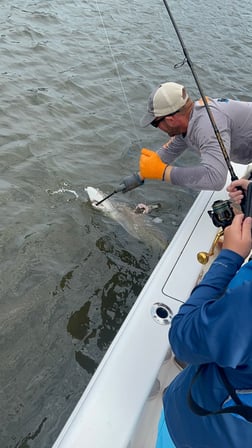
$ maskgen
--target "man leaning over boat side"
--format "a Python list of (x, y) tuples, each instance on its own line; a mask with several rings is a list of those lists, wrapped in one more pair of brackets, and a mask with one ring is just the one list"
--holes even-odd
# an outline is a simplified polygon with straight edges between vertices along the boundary
[[(132, 188), (131, 184), (135, 182), (134, 188), (142, 183), (143, 179), (156, 179), (197, 190), (221, 190), (224, 186), (227, 178), (228, 168), (202, 98), (194, 102), (189, 96), (184, 85), (172, 82), (166, 82), (157, 86), (150, 95), (148, 101), (147, 111), (141, 121), (143, 127), (151, 125), (159, 129), (170, 136), (170, 140), (166, 143), (156, 152), (146, 148), (142, 148), (139, 164), (139, 182), (137, 186), (135, 175), (129, 176), (122, 181), (126, 186), (124, 193)], [(206, 97), (206, 99), (230, 160), (237, 163), (246, 164), (252, 162), (252, 102), (239, 101), (225, 98), (214, 99)], [(199, 155), (200, 160), (197, 165), (183, 167), (173, 165), (176, 160), (187, 148)]]
[(244, 262), (251, 250), (251, 227), (252, 219), (249, 217), (245, 219), (243, 214), (237, 214), (234, 218), (232, 224), (225, 229), (223, 248), (200, 283), (193, 290), (190, 297), (181, 307), (172, 320), (169, 335), (171, 347), (176, 357), (187, 363), (187, 367), (175, 378), (165, 391), (163, 399), (164, 420), (160, 419), (159, 431), (156, 448), (172, 447), (170, 436), (176, 448), (251, 448), (252, 444), (252, 327), (251, 323), (252, 309), (252, 261)]

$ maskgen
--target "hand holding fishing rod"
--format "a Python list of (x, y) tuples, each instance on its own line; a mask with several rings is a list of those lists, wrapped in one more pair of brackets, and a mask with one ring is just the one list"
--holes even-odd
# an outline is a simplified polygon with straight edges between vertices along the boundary
[[(244, 212), (245, 216), (252, 216), (252, 181), (244, 178), (238, 180), (236, 180), (231, 183), (227, 188), (228, 193), (230, 198), (232, 202), (239, 205), (244, 204)], [(244, 191), (246, 195), (245, 197), (244, 195)]]

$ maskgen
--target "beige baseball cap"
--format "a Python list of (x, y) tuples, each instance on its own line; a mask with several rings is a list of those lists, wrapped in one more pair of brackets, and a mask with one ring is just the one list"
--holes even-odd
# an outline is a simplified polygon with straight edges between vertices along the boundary
[(181, 109), (185, 104), (188, 98), (188, 95), (184, 86), (173, 82), (167, 82), (161, 84), (153, 90), (151, 94), (148, 99), (147, 112), (140, 121), (140, 125), (143, 127), (150, 125), (152, 121), (156, 118), (165, 116), (173, 114)]

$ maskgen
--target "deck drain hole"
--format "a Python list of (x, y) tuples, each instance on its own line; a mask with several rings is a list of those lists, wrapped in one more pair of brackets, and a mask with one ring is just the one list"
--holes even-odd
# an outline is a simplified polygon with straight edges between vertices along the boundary
[(172, 318), (173, 314), (171, 310), (166, 304), (160, 303), (154, 303), (151, 309), (151, 314), (153, 318), (155, 321), (156, 322), (162, 325), (166, 325), (170, 323)]

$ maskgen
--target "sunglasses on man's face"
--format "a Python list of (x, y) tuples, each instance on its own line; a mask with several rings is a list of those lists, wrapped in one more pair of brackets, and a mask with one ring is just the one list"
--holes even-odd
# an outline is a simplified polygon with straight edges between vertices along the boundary
[(164, 120), (165, 116), (161, 117), (160, 117), (152, 121), (151, 124), (153, 127), (157, 128), (162, 121)]
[(180, 112), (180, 109), (170, 114), (166, 115), (162, 117), (159, 117), (152, 121), (151, 123), (152, 127), (153, 125), (156, 129), (162, 121), (167, 117), (173, 116)]

